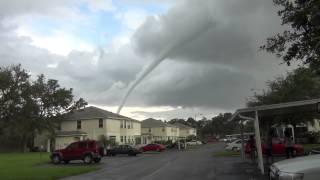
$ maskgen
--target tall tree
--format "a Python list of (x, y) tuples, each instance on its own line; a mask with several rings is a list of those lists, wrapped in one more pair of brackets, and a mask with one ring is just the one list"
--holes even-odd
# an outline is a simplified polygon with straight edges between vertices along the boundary
[(273, 0), (275, 5), (280, 8), (278, 14), (282, 20), (282, 25), (289, 26), (290, 28), (272, 37), (268, 38), (266, 44), (260, 47), (268, 52), (275, 53), (277, 56), (282, 58), (284, 62), (290, 65), (292, 61), (299, 60), (306, 64), (310, 65), (311, 68), (320, 72), (320, 4), (320, 0)]
[[(272, 81), (267, 82), (267, 89), (260, 94), (255, 94), (249, 102), (247, 103), (249, 107), (252, 106), (280, 103), (294, 101), (311, 99), (316, 98), (320, 98), (320, 78), (315, 72), (308, 68), (301, 67), (286, 75), (286, 77), (279, 77)], [(307, 121), (312, 123), (314, 122), (314, 118), (318, 117), (317, 113), (302, 113), (297, 111), (293, 113), (277, 116), (267, 117), (269, 121), (261, 121), (270, 123), (275, 122), (281, 122), (295, 126), (299, 124)]]
[(20, 142), (21, 150), (25, 150), (27, 143), (33, 141), (35, 135), (44, 131), (47, 131), (53, 134), (59, 123), (59, 120), (62, 120), (63, 114), (86, 105), (86, 102), (81, 98), (77, 101), (75, 101), (72, 93), (72, 89), (61, 88), (57, 80), (50, 79), (46, 81), (44, 75), (39, 75), (36, 81), (31, 81), (30, 76), (19, 64), (18, 66), (0, 68), (0, 123), (0, 132), (9, 139), (14, 139)]

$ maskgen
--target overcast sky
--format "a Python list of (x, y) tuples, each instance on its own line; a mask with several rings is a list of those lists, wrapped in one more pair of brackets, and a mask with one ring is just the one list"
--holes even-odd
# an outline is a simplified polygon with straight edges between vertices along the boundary
[(253, 91), (259, 91), (265, 87), (265, 82), (289, 70), (285, 65), (280, 65), (281, 61), (274, 56), (258, 50), (264, 39), (284, 29), (280, 25), (280, 20), (273, 5), (272, 0), (230, 0), (226, 1), (218, 0), (179, 0), (175, 1), (163, 0), (54, 0), (2, 0), (0, 4), (0, 60), (1, 66), (20, 63), (34, 75), (42, 73), (47, 77), (57, 79), (63, 86), (73, 88), (76, 96), (84, 98), (90, 104), (115, 112), (126, 90), (139, 73), (163, 52), (168, 51), (166, 59), (138, 85), (129, 98), (121, 114), (138, 119), (151, 117), (164, 119), (193, 117), (200, 119), (204, 116), (211, 117), (219, 113), (231, 112), (238, 108), (245, 107), (246, 99), (253, 95)]

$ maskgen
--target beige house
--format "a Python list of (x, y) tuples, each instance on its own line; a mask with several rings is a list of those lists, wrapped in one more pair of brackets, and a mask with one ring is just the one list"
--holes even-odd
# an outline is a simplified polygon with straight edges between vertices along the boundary
[(141, 138), (141, 122), (130, 118), (113, 113), (96, 107), (91, 106), (86, 108), (70, 113), (66, 115), (66, 119), (62, 122), (59, 129), (56, 134), (55, 143), (55, 149), (60, 149), (65, 147), (72, 142), (85, 139), (91, 139), (98, 140), (101, 135), (105, 135), (108, 139), (113, 141), (119, 144), (135, 144), (137, 139)]
[(166, 141), (170, 140), (174, 142), (179, 139), (179, 128), (173, 125), (165, 123), (160, 120), (157, 120), (150, 118), (141, 122), (141, 130), (142, 140), (142, 144), (146, 144), (151, 143), (155, 141)]
[(174, 126), (179, 127), (179, 133), (180, 131), (179, 137), (181, 138), (185, 138), (189, 136), (197, 136), (197, 133), (196, 128), (191, 127), (181, 123), (175, 122), (177, 123), (173, 123)]

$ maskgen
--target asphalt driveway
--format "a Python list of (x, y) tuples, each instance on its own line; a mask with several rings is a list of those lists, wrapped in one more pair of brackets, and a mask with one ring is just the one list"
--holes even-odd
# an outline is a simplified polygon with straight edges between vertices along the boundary
[(195, 180), (199, 179), (202, 180), (257, 180), (264, 179), (264, 177), (260, 176), (258, 171), (254, 165), (247, 163), (241, 161), (240, 157), (213, 157), (213, 152), (223, 150), (223, 146), (222, 142), (217, 144), (209, 144), (200, 146), (200, 147), (183, 151), (170, 150), (165, 152), (159, 153), (142, 154), (135, 157), (129, 157), (124, 155), (113, 157), (105, 157), (102, 161), (100, 170), (86, 174), (65, 178), (68, 180), (126, 180)]

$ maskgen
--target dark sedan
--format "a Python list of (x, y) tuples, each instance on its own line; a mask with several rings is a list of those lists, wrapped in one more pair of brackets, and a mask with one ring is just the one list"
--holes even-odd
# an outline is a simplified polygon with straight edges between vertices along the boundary
[(110, 150), (110, 155), (114, 156), (118, 154), (126, 154), (130, 156), (135, 156), (140, 153), (141, 153), (140, 151), (133, 147), (129, 145), (120, 145), (115, 147), (111, 149)]

